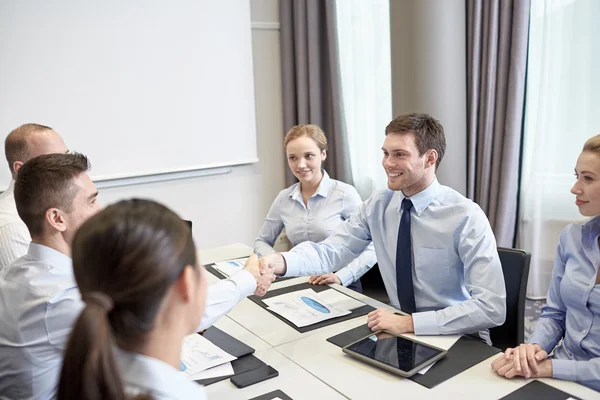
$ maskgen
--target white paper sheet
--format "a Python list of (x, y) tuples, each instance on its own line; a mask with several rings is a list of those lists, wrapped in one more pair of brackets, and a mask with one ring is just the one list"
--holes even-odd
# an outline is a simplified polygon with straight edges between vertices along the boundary
[(311, 289), (307, 289), (284, 294), (263, 300), (263, 302), (269, 306), (268, 309), (284, 317), (298, 327), (302, 327), (310, 325), (326, 320), (349, 314), (351, 312), (346, 309), (341, 309), (324, 301), (319, 295)]
[(234, 371), (231, 362), (225, 363), (208, 369), (200, 372), (192, 376), (188, 376), (190, 380), (196, 380), (214, 378), (224, 376), (229, 376), (234, 375)]
[(329, 289), (318, 293), (318, 295), (323, 301), (340, 309), (349, 310), (353, 310), (361, 307), (366, 304), (334, 289)]
[(235, 357), (224, 351), (202, 336), (198, 334), (193, 334), (185, 337), (183, 342), (181, 360), (185, 367), (185, 370), (181, 372), (190, 378), (201, 372), (210, 368), (235, 360)]
[(215, 268), (226, 276), (229, 277), (234, 275), (242, 270), (248, 258), (240, 258), (238, 259), (215, 263)]

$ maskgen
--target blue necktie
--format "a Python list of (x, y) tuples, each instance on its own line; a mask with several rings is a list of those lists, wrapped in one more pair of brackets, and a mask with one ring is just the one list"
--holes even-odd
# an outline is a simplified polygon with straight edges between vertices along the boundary
[(411, 218), (410, 214), (413, 205), (411, 200), (405, 198), (402, 202), (402, 212), (398, 234), (397, 242), (396, 265), (396, 270), (397, 292), (401, 310), (406, 313), (411, 314), (416, 311), (413, 283), (412, 268), (411, 224)]

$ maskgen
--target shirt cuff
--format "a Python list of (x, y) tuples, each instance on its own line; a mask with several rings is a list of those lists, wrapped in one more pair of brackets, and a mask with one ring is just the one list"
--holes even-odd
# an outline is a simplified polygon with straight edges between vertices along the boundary
[(300, 268), (297, 267), (301, 263), (302, 257), (292, 252), (282, 252), (281, 254), (285, 261), (286, 267), (286, 273), (281, 276), (286, 277), (293, 277), (300, 276)]
[(245, 270), (241, 270), (241, 271), (229, 278), (228, 279), (234, 282), (234, 284), (238, 287), (240, 295), (240, 300), (254, 293), (256, 289), (257, 285), (256, 280), (253, 275), (249, 272)]
[(551, 359), (552, 363), (552, 372), (553, 378), (565, 380), (576, 381), (577, 379), (576, 365), (577, 361), (571, 360)]
[(420, 312), (412, 314), (414, 330), (415, 335), (440, 335), (439, 328), (437, 324), (436, 311), (428, 311), (426, 312)]
[(354, 277), (351, 271), (346, 267), (345, 267), (340, 270), (334, 273), (340, 279), (341, 283), (344, 287), (346, 287), (352, 283), (354, 282)]
[(550, 354), (553, 349), (553, 348), (550, 347), (550, 343), (545, 339), (543, 334), (538, 334), (534, 332), (527, 341), (527, 343), (532, 344), (539, 344), (546, 353)]

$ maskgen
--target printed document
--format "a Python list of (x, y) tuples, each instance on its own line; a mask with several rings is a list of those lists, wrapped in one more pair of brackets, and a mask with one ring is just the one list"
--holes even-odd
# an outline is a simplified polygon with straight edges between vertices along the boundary
[(326, 320), (349, 314), (350, 310), (338, 307), (325, 301), (318, 293), (311, 289), (307, 289), (284, 294), (263, 300), (264, 303), (268, 305), (268, 309), (280, 315), (288, 320), (298, 327), (302, 327), (310, 325)]
[(204, 337), (195, 333), (184, 338), (182, 349), (180, 370), (190, 379), (194, 379), (197, 374), (210, 368), (230, 362), (237, 358), (224, 351)]
[(227, 277), (230, 277), (242, 270), (248, 258), (240, 258), (238, 259), (215, 263), (214, 268), (216, 269)]

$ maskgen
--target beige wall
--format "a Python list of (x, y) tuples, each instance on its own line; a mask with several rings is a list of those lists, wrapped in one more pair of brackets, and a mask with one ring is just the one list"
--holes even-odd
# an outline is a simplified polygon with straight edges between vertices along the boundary
[(444, 125), (447, 141), (446, 153), (437, 174), (439, 181), (466, 195), (466, 145), (467, 141), (466, 94), (466, 10), (465, 0), (390, 0), (392, 81), (393, 116), (411, 112), (425, 112), (437, 118)]

